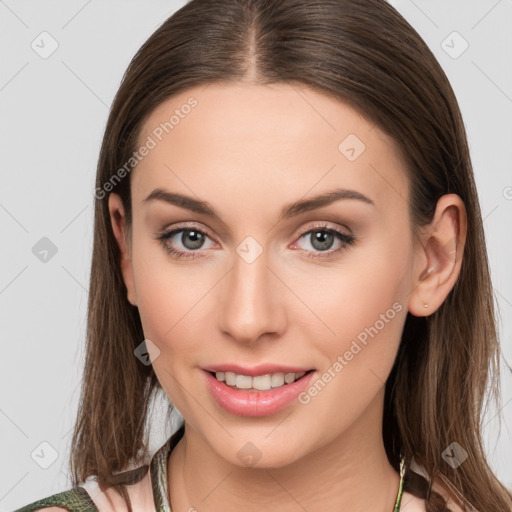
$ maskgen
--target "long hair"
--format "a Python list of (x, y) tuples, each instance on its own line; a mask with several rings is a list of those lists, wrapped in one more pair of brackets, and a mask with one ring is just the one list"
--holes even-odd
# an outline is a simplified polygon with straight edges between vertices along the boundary
[[(457, 193), (465, 204), (468, 228), (461, 269), (456, 283), (441, 306), (427, 318), (407, 315), (398, 354), (385, 388), (383, 438), (389, 462), (398, 470), (401, 453), (405, 454), (408, 467), (412, 459), (426, 470), (428, 479), (409, 469), (405, 478), (405, 490), (425, 499), (428, 512), (447, 510), (445, 499), (431, 488), (435, 476), (460, 493), (471, 506), (482, 512), (510, 512), (512, 495), (497, 479), (487, 462), (482, 439), (482, 412), (487, 389), (500, 406), (500, 351), (483, 226), (463, 120), (455, 96), (445, 74), (425, 42), (391, 5), (379, 0), (192, 0), (167, 19), (147, 40), (132, 59), (113, 102), (103, 138), (96, 175), (94, 235), (88, 309), (85, 369), (71, 451), (70, 465), (74, 486), (95, 475), (101, 488), (111, 486), (122, 495), (131, 511), (130, 499), (117, 473), (143, 460), (148, 454), (148, 413), (152, 399), (162, 389), (151, 365), (142, 365), (133, 350), (145, 339), (138, 310), (129, 303), (120, 267), (120, 252), (111, 228), (107, 193), (112, 190), (121, 196), (129, 229), (132, 221), (130, 181), (126, 165), (136, 151), (142, 124), (159, 104), (186, 89), (200, 84), (249, 82), (303, 84), (349, 104), (395, 139), (406, 160), (410, 191), (410, 213), (413, 231), (432, 220), (438, 198), (447, 193)], [(469, 454), (455, 470), (444, 461), (442, 453), (455, 441)]]

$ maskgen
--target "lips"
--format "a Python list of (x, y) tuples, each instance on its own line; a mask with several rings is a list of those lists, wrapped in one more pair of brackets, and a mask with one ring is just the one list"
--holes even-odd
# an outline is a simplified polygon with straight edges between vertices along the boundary
[[(292, 383), (264, 391), (253, 391), (233, 388), (216, 379), (212, 372), (204, 369), (203, 373), (206, 386), (215, 402), (225, 411), (233, 415), (259, 417), (275, 414), (290, 406), (295, 402), (299, 403), (297, 397), (306, 390), (317, 373), (314, 370), (308, 371), (300, 378)], [(236, 366), (241, 371), (247, 371), (247, 368)], [(298, 369), (294, 367), (286, 367), (286, 370), (291, 369)], [(271, 368), (284, 368), (275, 365)], [(221, 367), (223, 368), (230, 367), (229, 364)]]
[(202, 367), (202, 369), (211, 373), (222, 372), (231, 372), (240, 375), (252, 376), (251, 377), (277, 373), (298, 373), (312, 371), (315, 369), (307, 366), (286, 366), (277, 364), (267, 363), (251, 367), (247, 367), (234, 363), (225, 363), (223, 364), (211, 365)]

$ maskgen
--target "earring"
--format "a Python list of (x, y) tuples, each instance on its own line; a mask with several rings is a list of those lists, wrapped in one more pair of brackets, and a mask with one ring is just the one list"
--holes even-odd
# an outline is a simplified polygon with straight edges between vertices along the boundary
[(428, 308), (429, 307), (428, 303), (424, 303), (424, 308)]

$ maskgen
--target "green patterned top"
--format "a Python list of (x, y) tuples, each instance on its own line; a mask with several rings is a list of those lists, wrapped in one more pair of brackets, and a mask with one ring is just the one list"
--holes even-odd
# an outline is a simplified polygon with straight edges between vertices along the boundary
[[(169, 456), (172, 450), (183, 436), (184, 432), (184, 424), (166, 441), (166, 443), (154, 453), (149, 464), (149, 468), (155, 508), (156, 512), (171, 512), (169, 501), (167, 472), (167, 464)], [(100, 512), (85, 488), (80, 486), (76, 486), (67, 490), (50, 496), (26, 505), (13, 512), (32, 512), (44, 508), (54, 506), (61, 507), (71, 512)]]
[[(172, 512), (169, 501), (167, 470), (168, 459), (171, 452), (183, 436), (184, 432), (184, 425), (182, 425), (166, 442), (163, 446), (156, 451), (149, 464), (149, 468), (154, 501), (155, 509), (158, 512)], [(26, 505), (13, 512), (32, 512), (44, 508), (54, 506), (61, 507), (71, 512), (99, 512), (99, 511), (86, 489), (80, 486), (76, 486), (67, 490), (50, 496)], [(393, 512), (399, 512), (400, 508), (403, 491), (403, 482), (405, 471), (405, 463), (403, 458), (400, 465), (400, 481), (398, 493)]]

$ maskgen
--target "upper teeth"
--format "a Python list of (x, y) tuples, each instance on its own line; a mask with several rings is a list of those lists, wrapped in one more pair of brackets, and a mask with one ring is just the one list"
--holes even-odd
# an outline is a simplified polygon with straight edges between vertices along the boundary
[(225, 381), (227, 385), (234, 386), (240, 389), (254, 389), (263, 391), (278, 387), (283, 386), (285, 382), (288, 384), (292, 383), (299, 378), (303, 376), (306, 372), (297, 373), (276, 373), (253, 377), (244, 375), (239, 375), (232, 372), (216, 372), (215, 375), (218, 380), (223, 382)]

